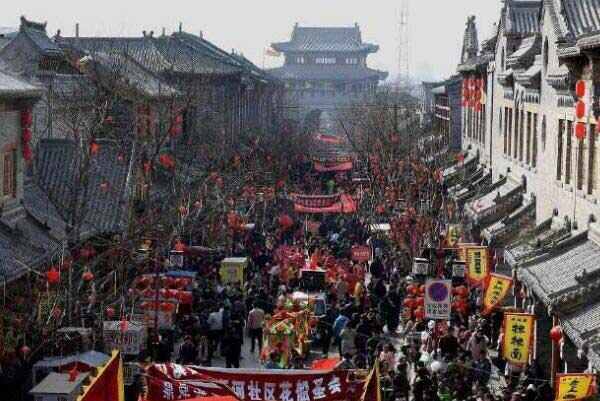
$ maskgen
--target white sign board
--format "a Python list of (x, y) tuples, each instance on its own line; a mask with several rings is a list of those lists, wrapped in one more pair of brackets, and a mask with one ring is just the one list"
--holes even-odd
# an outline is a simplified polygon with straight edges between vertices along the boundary
[(452, 277), (457, 278), (463, 278), (465, 277), (466, 269), (466, 263), (462, 261), (453, 261), (452, 268)]
[(429, 273), (429, 262), (427, 259), (419, 258), (415, 258), (414, 261), (412, 270), (412, 274), (415, 275), (428, 275)]
[(127, 326), (125, 330), (121, 330), (121, 321), (105, 321), (103, 324), (103, 338), (105, 346), (105, 350), (109, 352), (114, 349), (120, 349), (123, 354), (130, 355), (138, 355), (145, 347), (145, 327), (143, 323), (131, 321), (126, 322)]
[(426, 281), (425, 288), (425, 319), (434, 319), (449, 320), (451, 311), (452, 285), (451, 280), (430, 279)]

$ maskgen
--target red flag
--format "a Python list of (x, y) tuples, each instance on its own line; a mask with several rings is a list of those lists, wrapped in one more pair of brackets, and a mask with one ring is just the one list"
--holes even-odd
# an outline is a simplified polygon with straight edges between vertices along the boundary
[(98, 373), (94, 376), (90, 376), (91, 380), (90, 384), (83, 387), (83, 393), (76, 401), (104, 401), (108, 400), (115, 401), (124, 401), (124, 389), (123, 370), (122, 363), (119, 351), (113, 351), (112, 356), (108, 362), (103, 366), (98, 368)]

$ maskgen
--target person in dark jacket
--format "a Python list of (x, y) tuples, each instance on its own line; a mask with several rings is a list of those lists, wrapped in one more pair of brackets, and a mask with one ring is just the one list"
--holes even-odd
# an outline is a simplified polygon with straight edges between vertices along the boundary
[(192, 337), (188, 335), (185, 338), (183, 343), (180, 347), (179, 352), (179, 363), (185, 365), (196, 364), (198, 352), (196, 346), (192, 341)]

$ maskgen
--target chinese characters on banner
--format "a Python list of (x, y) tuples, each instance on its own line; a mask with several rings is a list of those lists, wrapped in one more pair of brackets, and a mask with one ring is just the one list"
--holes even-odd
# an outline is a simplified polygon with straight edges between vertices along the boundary
[(227, 395), (233, 395), (241, 401), (331, 401), (359, 401), (363, 392), (365, 380), (349, 380), (347, 371), (311, 371), (228, 369), (191, 367), (172, 364), (156, 364), (150, 366), (146, 372), (148, 376), (148, 392), (147, 401), (176, 401), (196, 396)]
[(456, 245), (458, 249), (457, 252), (458, 261), (459, 260), (466, 262), (467, 262), (467, 249), (470, 247), (475, 247), (479, 246), (479, 244), (473, 243), (459, 243)]
[(452, 285), (451, 280), (427, 280), (425, 286), (425, 298), (424, 302), (425, 310), (425, 319), (437, 319), (450, 320), (451, 305)]
[(501, 304), (501, 303), (507, 295), (512, 285), (512, 278), (492, 273), (491, 272), (488, 282), (488, 284), (485, 290), (483, 304), (483, 315), (488, 314), (497, 306)]
[(591, 374), (580, 374), (558, 374), (556, 378), (556, 394), (555, 401), (568, 401), (581, 400), (590, 396), (593, 394), (594, 382), (594, 376)]
[(473, 286), (483, 285), (488, 276), (488, 248), (479, 246), (477, 247), (468, 247), (466, 250), (467, 276), (469, 283)]
[(529, 359), (529, 355), (533, 340), (533, 332), (535, 320), (535, 316), (530, 314), (512, 313), (504, 313), (503, 329), (504, 335), (502, 344), (503, 358), (507, 361), (516, 365), (526, 365)]
[(428, 275), (429, 273), (429, 260), (422, 258), (415, 258), (413, 263), (412, 272), (413, 275)]
[(371, 250), (369, 246), (359, 246), (357, 245), (352, 247), (351, 252), (351, 256), (353, 261), (360, 262), (360, 263), (369, 261), (370, 259), (371, 254)]

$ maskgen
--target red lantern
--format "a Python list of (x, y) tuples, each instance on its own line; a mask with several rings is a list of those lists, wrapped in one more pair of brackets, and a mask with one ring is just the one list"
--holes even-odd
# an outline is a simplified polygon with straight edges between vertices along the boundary
[(456, 287), (455, 292), (456, 290), (456, 295), (457, 295), (461, 297), (467, 297), (469, 292), (467, 288), (464, 286), (458, 286), (460, 287)]
[(90, 271), (88, 270), (82, 274), (82, 279), (87, 282), (89, 282), (93, 280), (94, 278), (94, 274)]
[(166, 302), (162, 302), (159, 307), (161, 311), (166, 312), (172, 312), (174, 309), (174, 305), (171, 303)]
[(582, 119), (585, 117), (586, 107), (585, 102), (581, 101), (583, 100), (578, 100), (576, 104), (576, 115), (577, 119)]
[(27, 128), (31, 126), (33, 121), (33, 115), (31, 110), (30, 109), (26, 109), (21, 112), (21, 126), (25, 128)]
[(385, 213), (385, 206), (381, 204), (376, 206), (376, 211), (378, 214), (382, 214)]
[(98, 151), (99, 153), (100, 146), (97, 142), (93, 141), (90, 144), (90, 155), (93, 156), (97, 155)]
[(145, 174), (148, 174), (151, 170), (151, 162), (147, 161), (143, 162), (143, 167)]
[(423, 320), (425, 316), (425, 313), (423, 308), (420, 307), (415, 310), (414, 315), (417, 320)]
[(28, 128), (24, 128), (22, 131), (22, 142), (24, 143), (28, 143), (31, 141), (32, 137), (32, 133), (30, 129)]
[(563, 336), (562, 329), (560, 326), (555, 326), (550, 330), (549, 334), (550, 338), (553, 342), (557, 343), (561, 341)]
[(416, 300), (416, 305), (419, 307), (423, 307), (424, 305), (424, 297), (417, 297)]
[(115, 313), (115, 309), (114, 308), (109, 306), (109, 307), (106, 308), (106, 315), (108, 319), (112, 319), (113, 318)]
[(281, 214), (279, 218), (279, 223), (281, 227), (287, 230), (288, 229), (292, 227), (294, 223), (292, 219), (289, 215), (285, 214)]
[(162, 166), (167, 169), (174, 169), (175, 167), (175, 162), (171, 156), (167, 154), (163, 154), (159, 156), (159, 161)]
[(50, 284), (55, 284), (59, 282), (60, 280), (60, 271), (58, 271), (53, 265), (50, 270), (46, 273), (47, 282)]
[(20, 349), (20, 351), (21, 355), (26, 356), (31, 352), (31, 350), (27, 345), (23, 345)]
[(120, 323), (120, 331), (123, 333), (127, 331), (128, 329), (128, 321), (124, 318), (123, 318)]
[(424, 295), (425, 291), (425, 285), (421, 285), (420, 287), (419, 285), (419, 293), (420, 295)]
[(23, 146), (22, 151), (22, 155), (24, 160), (28, 162), (32, 160), (33, 154), (31, 149), (28, 143), (25, 143)]
[(575, 128), (575, 135), (577, 139), (581, 140), (585, 139), (586, 133), (586, 127), (585, 123), (581, 122), (577, 122)]
[(578, 80), (576, 84), (576, 89), (575, 87), (576, 95), (577, 97), (581, 98), (585, 96), (586, 90), (586, 84), (584, 80)]
[(415, 307), (415, 300), (414, 298), (406, 297), (403, 302), (403, 306), (407, 308), (412, 309)]
[(186, 248), (185, 244), (178, 240), (175, 244), (174, 249), (175, 251), (180, 252), (184, 252)]

